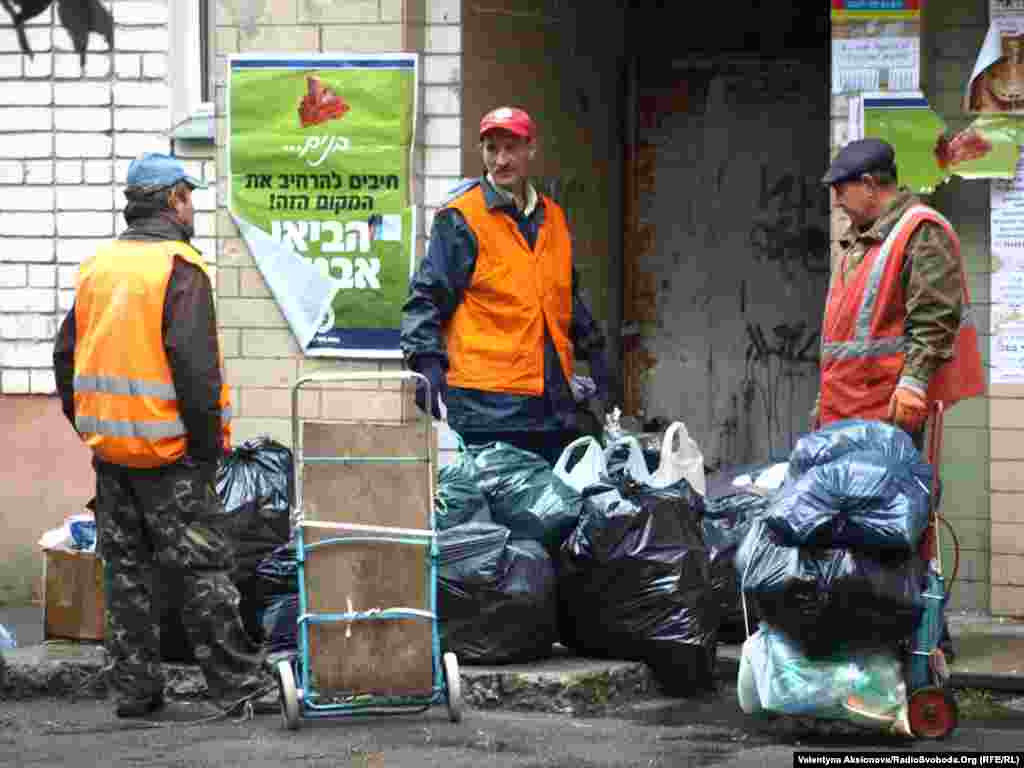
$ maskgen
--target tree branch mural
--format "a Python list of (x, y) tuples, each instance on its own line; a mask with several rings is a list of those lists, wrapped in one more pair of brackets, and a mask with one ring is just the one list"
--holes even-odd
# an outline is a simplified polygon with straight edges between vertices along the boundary
[(34, 53), (29, 45), (24, 26), (27, 22), (41, 14), (53, 5), (56, 6), (58, 18), (72, 40), (75, 50), (79, 53), (82, 66), (84, 66), (89, 35), (93, 32), (100, 34), (105, 40), (109, 48), (113, 48), (114, 29), (112, 16), (98, 0), (0, 0), (0, 5), (10, 15), (16, 30), (22, 52), (32, 58)]

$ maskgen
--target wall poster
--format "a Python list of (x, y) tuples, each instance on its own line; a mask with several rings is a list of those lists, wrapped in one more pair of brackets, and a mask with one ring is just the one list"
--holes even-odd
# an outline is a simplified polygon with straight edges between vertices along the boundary
[(416, 218), (412, 203), (411, 174), (416, 112), (417, 58), (413, 53), (365, 55), (335, 54), (273, 55), (249, 54), (231, 56), (228, 92), (228, 208), (303, 351), (310, 356), (398, 358), (401, 311), (415, 262)]

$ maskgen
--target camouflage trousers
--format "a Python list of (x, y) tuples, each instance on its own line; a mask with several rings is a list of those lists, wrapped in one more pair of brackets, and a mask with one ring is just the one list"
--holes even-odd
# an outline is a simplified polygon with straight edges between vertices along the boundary
[(217, 495), (212, 477), (190, 463), (184, 462), (150, 471), (97, 464), (96, 516), (98, 525), (98, 548), (104, 561), (105, 617), (105, 647), (112, 663), (109, 682), (120, 699), (142, 699), (163, 691), (164, 681), (161, 663), (159, 610), (154, 605), (153, 579), (156, 566), (181, 570), (184, 587), (182, 598), (182, 622), (213, 699), (244, 696), (264, 686), (260, 652), (244, 630), (239, 611), (239, 592), (228, 577), (232, 564), (231, 546), (224, 534), (228, 517)]

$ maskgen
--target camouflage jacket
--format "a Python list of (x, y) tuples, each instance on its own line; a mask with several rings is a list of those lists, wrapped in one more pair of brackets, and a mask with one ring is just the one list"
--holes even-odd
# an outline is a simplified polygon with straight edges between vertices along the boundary
[[(906, 334), (908, 341), (902, 377), (909, 377), (926, 389), (933, 373), (944, 362), (951, 359), (954, 342), (961, 320), (963, 290), (961, 265), (954, 253), (952, 241), (941, 226), (933, 222), (922, 222), (908, 240), (901, 277), (907, 306)], [(849, 276), (863, 260), (870, 248), (883, 242), (906, 210), (920, 201), (906, 189), (902, 189), (873, 224), (863, 232), (851, 224), (840, 233), (836, 246), (838, 259), (833, 259), (833, 274), (845, 264), (845, 277)]]

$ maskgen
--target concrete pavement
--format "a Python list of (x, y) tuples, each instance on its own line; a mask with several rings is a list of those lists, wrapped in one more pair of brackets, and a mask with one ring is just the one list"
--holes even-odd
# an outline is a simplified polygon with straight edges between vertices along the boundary
[[(557, 645), (553, 658), (532, 664), (485, 667), (461, 666), (463, 691), (467, 704), (478, 709), (503, 709), (580, 716), (596, 716), (613, 712), (631, 703), (658, 696), (658, 688), (647, 666), (637, 662), (576, 658)], [(55, 641), (42, 642), (41, 609), (33, 606), (13, 609), (0, 607), (0, 622), (16, 631), (20, 647), (5, 654), (9, 670), (0, 686), (0, 699), (25, 700), (40, 697), (104, 698), (107, 694), (100, 673), (105, 660), (102, 648), (96, 644)], [(949, 614), (950, 626), (959, 655), (953, 670), (953, 687), (1024, 693), (1024, 622), (969, 614)], [(168, 695), (181, 699), (201, 698), (206, 688), (197, 666), (167, 664)], [(735, 681), (741, 645), (722, 643), (718, 650), (718, 679), (728, 684)]]

